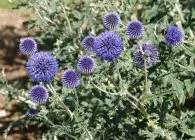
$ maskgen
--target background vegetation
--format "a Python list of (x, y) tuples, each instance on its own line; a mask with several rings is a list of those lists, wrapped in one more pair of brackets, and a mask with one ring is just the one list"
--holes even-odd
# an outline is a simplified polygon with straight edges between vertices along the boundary
[[(76, 63), (79, 57), (86, 54), (93, 56), (97, 62), (97, 68), (94, 74), (90, 76), (82, 76), (82, 85), (75, 89), (62, 88), (60, 81), (60, 76), (56, 77), (54, 81), (46, 86), (50, 89), (50, 100), (46, 105), (36, 106), (39, 112), (34, 119), (25, 118), (14, 123), (5, 131), (5, 137), (13, 125), (28, 126), (35, 120), (39, 129), (43, 131), (39, 139), (47, 138), (50, 139), (77, 139), (81, 140), (92, 139), (102, 140), (106, 139), (115, 140), (172, 140), (193, 140), (195, 137), (195, 97), (194, 93), (195, 77), (195, 71), (194, 62), (195, 50), (194, 46), (195, 42), (194, 34), (195, 22), (195, 1), (191, 0), (182, 1), (174, 0), (108, 0), (78, 0), (70, 2), (59, 0), (53, 0), (49, 1), (45, 0), (24, 0), (20, 6), (33, 9), (38, 18), (23, 23), (29, 26), (29, 30), (35, 28), (39, 28), (40, 32), (35, 37), (43, 47), (42, 50), (48, 50), (55, 54), (58, 59), (60, 70), (59, 74), (68, 68), (76, 68)], [(81, 42), (84, 37), (91, 34), (96, 35), (107, 30), (102, 26), (102, 20), (105, 14), (113, 11), (118, 13), (121, 17), (123, 25), (116, 31), (122, 35), (124, 42), (124, 50), (120, 58), (111, 63), (101, 60), (92, 53), (85, 52), (81, 46)], [(158, 63), (153, 67), (148, 70), (148, 83), (149, 93), (145, 94), (145, 74), (144, 70), (137, 67), (132, 58), (132, 51), (135, 45), (148, 40), (152, 42), (159, 48), (160, 53)], [(29, 79), (27, 84), (19, 88), (16, 86), (20, 81), (11, 84), (4, 79), (2, 74), (0, 90), (9, 95), (7, 101), (15, 99), (22, 103), (24, 109), (19, 111), (22, 115), (30, 107), (34, 106), (28, 101), (28, 94), (29, 90), (35, 83)], [(170, 47), (164, 41), (164, 35), (160, 32), (169, 25), (176, 25), (183, 29), (185, 33), (185, 40), (183, 44), (177, 47)], [(144, 23), (145, 27), (145, 33), (141, 40), (135, 41), (130, 40), (126, 35), (126, 24), (133, 19), (138, 19)], [(59, 96), (62, 101), (68, 106), (74, 115), (73, 119), (60, 105), (55, 96)]]
[(20, 0), (9, 0), (11, 1), (5, 0), (1, 0), (0, 3), (0, 8), (6, 9), (10, 9), (14, 7), (18, 4), (19, 4)]

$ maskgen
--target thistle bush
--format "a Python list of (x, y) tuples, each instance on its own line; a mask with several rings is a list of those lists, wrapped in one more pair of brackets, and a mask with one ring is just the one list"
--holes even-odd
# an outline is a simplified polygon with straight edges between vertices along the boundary
[[(54, 0), (25, 0), (17, 7), (25, 7), (33, 9), (38, 18), (23, 23), (29, 25), (29, 30), (35, 27), (40, 29), (40, 33), (35, 36), (34, 39), (45, 46), (45, 52), (40, 52), (38, 45), (38, 52), (30, 56), (26, 66), (29, 74), (29, 82), (22, 88), (17, 88), (1, 78), (1, 92), (6, 93), (9, 101), (15, 99), (23, 104), (24, 109), (21, 113), (27, 112), (27, 117), (19, 121), (20, 126), (28, 125), (33, 121), (37, 122), (37, 126), (42, 132), (40, 139), (57, 139), (102, 140), (106, 139), (113, 140), (186, 140), (195, 138), (195, 97), (194, 93), (195, 83), (195, 68), (194, 66), (195, 50), (194, 46), (195, 42), (194, 32), (195, 26), (195, 1), (191, 0), (186, 1), (172, 0), (78, 0), (71, 1)], [(4, 135), (8, 133), (9, 128)]]

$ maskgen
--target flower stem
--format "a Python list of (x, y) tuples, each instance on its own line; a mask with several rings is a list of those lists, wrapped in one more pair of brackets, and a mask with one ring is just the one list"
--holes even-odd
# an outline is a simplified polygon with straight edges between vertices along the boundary
[[(85, 125), (80, 125), (80, 128), (81, 126), (84, 131), (88, 136), (89, 140), (93, 140), (93, 137), (92, 136), (87, 129)], [(77, 122), (79, 122), (77, 117), (75, 115), (74, 117)]]
[(185, 23), (185, 20), (182, 13), (180, 8), (179, 7), (179, 0), (175, 5), (175, 7), (180, 17), (182, 22)]
[(47, 7), (51, 15), (52, 12), (46, 0), (44, 0), (45, 4)]
[(70, 21), (67, 14), (66, 15), (66, 11), (64, 5), (63, 4), (61, 5), (66, 19), (67, 21), (70, 33), (72, 33), (72, 28), (70, 22)]
[(147, 69), (146, 58), (144, 58), (144, 66), (145, 80), (145, 95), (147, 95), (148, 91), (148, 73)]
[(129, 97), (139, 104), (140, 107), (139, 107), (132, 101), (131, 100), (131, 104), (136, 108), (145, 116), (147, 116), (147, 114), (145, 110), (144, 106), (137, 98), (132, 95), (133, 94), (128, 93), (128, 91), (125, 91), (125, 93), (113, 93), (115, 92), (112, 93), (107, 91), (103, 89), (102, 89), (95, 84), (93, 82), (91, 78), (90, 79), (90, 80), (93, 86), (99, 90), (107, 94), (115, 96), (117, 95), (120, 96), (125, 95)]
[[(59, 96), (58, 97), (57, 93), (51, 84), (49, 86), (47, 83), (47, 87), (50, 91), (51, 92), (52, 92), (54, 96), (58, 99), (59, 103), (63, 109), (64, 108), (66, 110), (71, 119), (72, 121), (73, 119), (74, 118), (77, 122), (78, 120), (78, 118), (74, 115), (73, 114), (70, 110), (63, 102)], [(80, 126), (87, 135), (89, 139), (89, 140), (93, 140), (93, 137), (92, 136), (87, 129), (86, 126), (81, 124)]]
[[(179, 0), (177, 0), (175, 4), (175, 8), (177, 11), (181, 19), (182, 23), (185, 23), (186, 22), (184, 18), (183, 14), (180, 7), (178, 6), (180, 5)], [(194, 38), (194, 35), (190, 27), (189, 30), (189, 34), (191, 38)]]
[(73, 114), (70, 110), (63, 102), (59, 96), (57, 94), (55, 90), (52, 85), (47, 85), (47, 87), (50, 91), (51, 92), (52, 92), (54, 96), (58, 99), (60, 106), (65, 109), (69, 116), (70, 116), (71, 120), (73, 120)]
[[(56, 125), (51, 121), (50, 121), (45, 115), (44, 118), (47, 122), (53, 126)], [(68, 136), (74, 139), (75, 139), (77, 138), (68, 133), (64, 132), (62, 133), (64, 133)]]
[(55, 124), (46, 117), (45, 115), (44, 118), (49, 124), (53, 125)]

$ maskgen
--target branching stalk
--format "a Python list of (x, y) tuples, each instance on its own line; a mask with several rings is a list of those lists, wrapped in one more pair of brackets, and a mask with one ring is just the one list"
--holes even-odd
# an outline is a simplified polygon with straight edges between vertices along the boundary
[(63, 102), (59, 96), (58, 96), (56, 92), (52, 86), (53, 85), (47, 85), (47, 87), (53, 94), (58, 100), (61, 107), (65, 109), (69, 116), (70, 116), (71, 120), (73, 120), (73, 114), (70, 110)]
[(180, 17), (182, 22), (185, 23), (185, 20), (182, 13), (180, 8), (179, 7), (179, 0), (175, 5), (175, 9), (176, 9)]
[(72, 29), (69, 18), (68, 17), (66, 13), (66, 11), (64, 5), (61, 5), (66, 19), (67, 21), (70, 32), (71, 33), (72, 33)]
[(93, 86), (99, 90), (107, 94), (114, 95), (116, 96), (117, 94), (119, 96), (126, 95), (132, 99), (139, 104), (140, 108), (132, 101), (131, 104), (136, 108), (145, 116), (147, 116), (147, 114), (145, 110), (144, 105), (135, 97), (129, 93), (127, 92), (123, 93), (119, 93), (109, 92), (105, 90), (104, 90), (95, 84), (93, 82), (91, 78), (90, 79), (90, 80)]
[[(69, 108), (65, 105), (61, 99), (57, 94), (57, 93), (51, 84), (49, 86), (47, 83), (47, 87), (50, 91), (51, 92), (52, 92), (54, 96), (58, 99), (60, 106), (66, 110), (72, 121), (73, 119), (74, 117), (76, 121), (78, 121), (77, 117), (71, 112)], [(87, 130), (86, 126), (82, 125), (80, 125), (83, 130), (87, 135), (89, 139), (89, 140), (93, 140), (93, 138), (89, 131)]]
[[(186, 22), (184, 18), (183, 14), (180, 7), (178, 6), (180, 5), (179, 0), (177, 0), (175, 4), (175, 8), (177, 11), (181, 19), (182, 23), (185, 23)], [(194, 38), (194, 35), (191, 29), (189, 27), (189, 34), (191, 38)]]
[[(84, 131), (84, 133), (85, 131), (88, 136), (89, 140), (93, 140), (93, 137), (92, 136), (87, 129), (85, 125), (80, 125)], [(79, 122), (77, 117), (75, 115), (74, 117), (77, 122)]]
[(49, 12), (52, 13), (52, 12), (47, 2), (47, 0), (44, 0), (45, 3), (48, 8)]
[[(45, 115), (44, 118), (47, 122), (53, 126), (56, 125), (51, 121), (50, 121)], [(72, 138), (76, 139), (77, 138), (68, 133), (64, 132), (63, 133)]]

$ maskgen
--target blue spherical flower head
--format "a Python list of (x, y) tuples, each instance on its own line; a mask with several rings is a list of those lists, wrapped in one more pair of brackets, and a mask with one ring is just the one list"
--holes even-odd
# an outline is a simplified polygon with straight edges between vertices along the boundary
[(137, 64), (140, 67), (144, 67), (144, 58), (146, 61), (146, 66), (149, 67), (150, 67), (156, 64), (158, 56), (158, 50), (153, 44), (149, 42), (146, 42), (142, 44), (137, 46), (136, 47), (133, 53), (134, 60)]
[(104, 16), (103, 21), (104, 26), (109, 30), (112, 30), (117, 28), (120, 24), (121, 20), (120, 21), (120, 16), (116, 13), (112, 12), (114, 13), (109, 13)]
[(37, 114), (37, 110), (33, 108), (30, 108), (27, 112), (27, 114), (29, 117), (33, 117)]
[(44, 86), (38, 85), (34, 86), (33, 86), (30, 91), (29, 96), (30, 99), (33, 103), (38, 104), (42, 104), (46, 103), (49, 97), (48, 91), (47, 90)]
[(92, 57), (88, 56), (84, 56), (80, 58), (77, 64), (77, 66), (80, 72), (84, 73), (85, 74), (91, 74), (94, 70), (96, 65), (95, 61)]
[(92, 51), (93, 50), (94, 40), (95, 42), (95, 37), (93, 36), (88, 36), (84, 38), (82, 42), (82, 44), (83, 48), (87, 51)]
[(183, 42), (184, 38), (184, 32), (179, 28), (175, 26), (168, 26), (166, 30), (165, 39), (166, 43), (169, 45), (175, 46), (179, 45)]
[(58, 70), (58, 64), (56, 59), (51, 53), (47, 52), (38, 52), (31, 56), (28, 61), (26, 66), (27, 70), (27, 71), (29, 75), (34, 81), (39, 82), (43, 82), (45, 83), (51, 81), (55, 76)]
[(28, 55), (30, 55), (34, 54), (37, 50), (37, 45), (36, 41), (32, 38), (24, 38), (22, 39), (21, 40), (21, 41), (19, 45), (19, 48), (22, 53)]
[(140, 21), (136, 20), (129, 22), (127, 26), (127, 30), (126, 31), (128, 36), (132, 39), (138, 39), (142, 37), (140, 36), (142, 36), (144, 31), (144, 27), (142, 23)]
[(63, 73), (61, 81), (63, 85), (70, 88), (74, 88), (80, 85), (80, 75), (76, 70), (72, 69), (68, 69)]
[(109, 31), (105, 32), (99, 35), (96, 39), (94, 43), (93, 49), (97, 56), (101, 57), (101, 58), (106, 60), (113, 61), (113, 59), (119, 57), (119, 56), (121, 53), (123, 49), (123, 41), (121, 36), (117, 33)]

